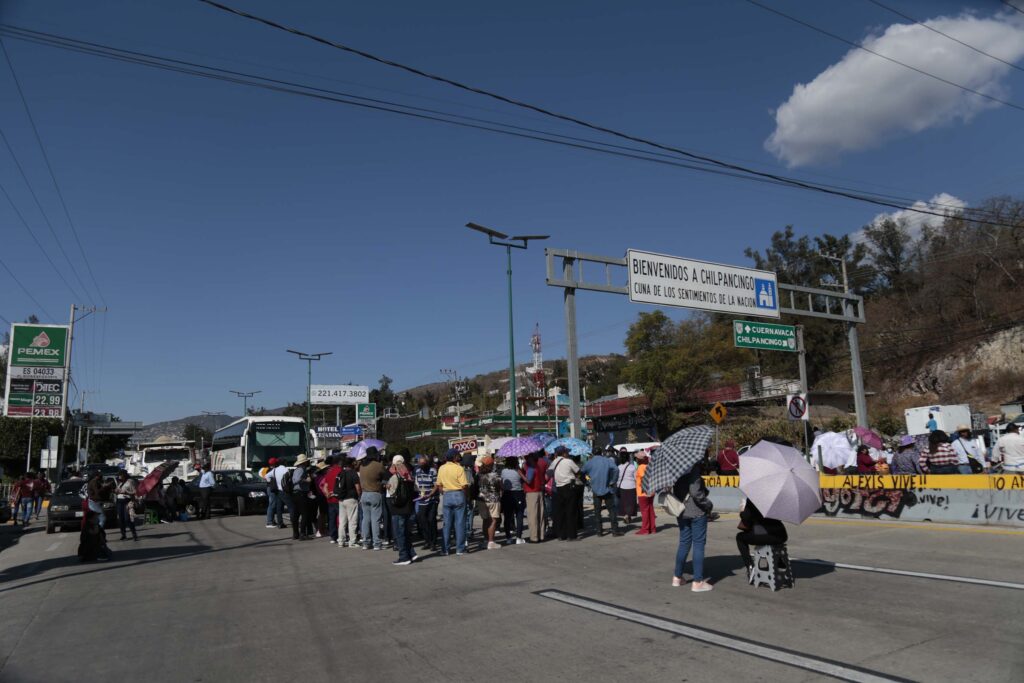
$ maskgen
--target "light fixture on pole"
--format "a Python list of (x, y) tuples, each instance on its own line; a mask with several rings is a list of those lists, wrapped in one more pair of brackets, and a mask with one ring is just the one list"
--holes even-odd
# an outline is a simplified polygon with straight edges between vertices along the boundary
[[(223, 416), (227, 414), (223, 411), (208, 411), (204, 410), (200, 413), (206, 417), (214, 417)], [(205, 447), (204, 437), (200, 434), (200, 453), (201, 455)], [(209, 430), (212, 434), (217, 431), (216, 422), (213, 422), (214, 429)]]
[(261, 392), (261, 390), (257, 390), (250, 392), (244, 392), (236, 390), (229, 390), (229, 393), (232, 393), (239, 397), (243, 398), (243, 417), (248, 417), (247, 406), (247, 400), (252, 397)]
[(311, 380), (311, 364), (314, 360), (319, 361), (323, 356), (332, 355), (333, 352), (326, 352), (309, 354), (302, 352), (288, 349), (287, 352), (294, 354), (301, 360), (307, 361), (308, 368), (307, 379), (307, 415), (306, 430), (312, 430), (311, 409), (311, 398), (310, 394)]
[(517, 402), (515, 376), (514, 336), (512, 290), (512, 271), (511, 252), (512, 248), (527, 250), (529, 241), (549, 239), (549, 235), (525, 235), (511, 236), (469, 221), (465, 227), (487, 235), (490, 244), (505, 247), (507, 259), (508, 314), (509, 330), (509, 368), (511, 435), (517, 437)]

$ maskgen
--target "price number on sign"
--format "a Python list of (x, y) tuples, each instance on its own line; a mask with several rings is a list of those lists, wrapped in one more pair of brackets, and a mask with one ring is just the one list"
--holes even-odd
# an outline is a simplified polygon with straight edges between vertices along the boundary
[(36, 395), (34, 398), (34, 406), (58, 406), (62, 405), (62, 395)]
[(35, 407), (33, 410), (33, 417), (62, 417), (63, 409), (59, 407), (55, 408), (51, 407)]

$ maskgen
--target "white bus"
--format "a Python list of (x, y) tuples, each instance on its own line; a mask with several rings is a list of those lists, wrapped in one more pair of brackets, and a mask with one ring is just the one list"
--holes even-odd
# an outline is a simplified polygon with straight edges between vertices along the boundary
[(300, 454), (307, 452), (308, 437), (306, 432), (305, 421), (301, 418), (277, 416), (251, 416), (242, 418), (223, 427), (214, 433), (211, 448), (211, 466), (213, 470), (256, 470), (266, 465), (270, 457), (275, 457), (283, 464), (291, 466)]

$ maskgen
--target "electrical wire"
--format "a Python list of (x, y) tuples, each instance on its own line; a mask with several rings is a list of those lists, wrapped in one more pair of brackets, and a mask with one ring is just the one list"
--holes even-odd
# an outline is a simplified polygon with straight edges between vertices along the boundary
[(8, 265), (0, 257), (0, 264), (15, 282), (29, 298), (39, 309), (43, 313), (49, 318), (51, 322), (55, 321), (56, 319), (53, 315), (49, 313), (35, 297), (32, 293), (17, 277)]
[(1003, 4), (1012, 9), (1024, 15), (1024, 10), (1017, 6), (1011, 3), (1007, 0), (1002, 0)]
[[(1019, 110), (1024, 112), (1024, 106), (999, 98), (952, 81), (883, 54), (865, 46), (861, 43), (849, 40), (827, 30), (754, 0), (744, 0), (748, 3), (800, 25), (832, 38), (838, 41), (876, 56), (937, 81), (994, 102)], [(202, 2), (209, 2), (209, 0), (198, 0)]]
[[(585, 138), (433, 109), (403, 104), (269, 77), (226, 69), (83, 41), (8, 25), (0, 24), (0, 34), (43, 45), (190, 75), (309, 97), (315, 97), (314, 93), (358, 100), (369, 103), (456, 119), (462, 121), (530, 133), (626, 151), (635, 154), (666, 158), (678, 162), (678, 155), (656, 152)], [(821, 184), (822, 186), (910, 204), (920, 203), (933, 208), (962, 210), (962, 206), (916, 200), (896, 195), (872, 192), (836, 185)], [(700, 161), (691, 163), (710, 166), (707, 172), (721, 174), (720, 169)], [(770, 182), (763, 179), (743, 176), (743, 179)], [(328, 97), (330, 101), (343, 104), (353, 104)], [(508, 132), (482, 128), (489, 132)], [(267, 84), (282, 86), (269, 88)], [(460, 125), (446, 120), (441, 122)], [(681, 166), (693, 170), (693, 166)]]
[[(39, 240), (19, 209), (18, 209), (6, 188), (0, 182), (0, 189), (22, 224), (59, 278), (77, 300), (79, 296), (71, 286), (61, 271), (55, 264), (47, 251)], [(0, 130), (0, 136), (2, 136), (2, 130)]]
[(967, 48), (975, 52), (1019, 71), (1024, 71), (1022, 67), (993, 55), (937, 29), (912, 17), (882, 3), (877, 0), (866, 0), (879, 7), (916, 24), (932, 32), (942, 36)]
[(14, 325), (7, 318), (1, 315), (0, 316), (0, 321), (4, 322), (5, 324), (9, 326)]
[(867, 198), (861, 195), (789, 177), (757, 170), (723, 161), (708, 155), (704, 155), (613, 129), (572, 116), (555, 112), (542, 107), (463, 83), (382, 57), (261, 17), (224, 5), (213, 0), (197, 0), (212, 7), (313, 41), (375, 62), (460, 89), (596, 131), (679, 155), (738, 173), (751, 175), (798, 188), (899, 209), (946, 218), (945, 214), (909, 206), (895, 206), (890, 202)]
[[(15, 84), (19, 96), (28, 119), (41, 154), (77, 246), (92, 282), (101, 301), (106, 304), (98, 284), (90, 262), (86, 254), (77, 229), (69, 211), (64, 197), (39, 132), (27, 100), (22, 89), (21, 84), (3, 41), (0, 38), (0, 47)], [(91, 298), (88, 288), (83, 284), (83, 288)], [(73, 272), (78, 276), (72, 267)]]

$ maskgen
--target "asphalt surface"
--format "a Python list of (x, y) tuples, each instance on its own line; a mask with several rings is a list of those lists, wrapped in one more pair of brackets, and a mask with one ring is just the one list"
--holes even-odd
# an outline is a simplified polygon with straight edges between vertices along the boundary
[[(40, 523), (0, 554), (0, 681), (313, 681), (357, 677), (365, 680), (572, 681), (772, 681), (909, 679), (919, 681), (1024, 681), (1024, 532), (999, 529), (814, 519), (790, 530), (790, 557), (821, 560), (826, 564), (795, 563), (796, 588), (777, 592), (748, 586), (734, 545), (735, 514), (710, 524), (706, 566), (716, 590), (703, 594), (669, 586), (678, 534), (667, 525), (656, 536), (588, 537), (576, 542), (512, 546), (455, 557), (422, 556), (408, 567), (393, 567), (394, 552), (340, 549), (324, 540), (293, 542), (288, 531), (266, 529), (259, 515), (142, 528), (139, 542), (111, 540), (113, 562), (82, 564), (76, 559), (77, 533), (44, 534)], [(830, 563), (934, 574), (929, 577), (833, 567)], [(957, 577), (993, 582), (968, 584)]]

